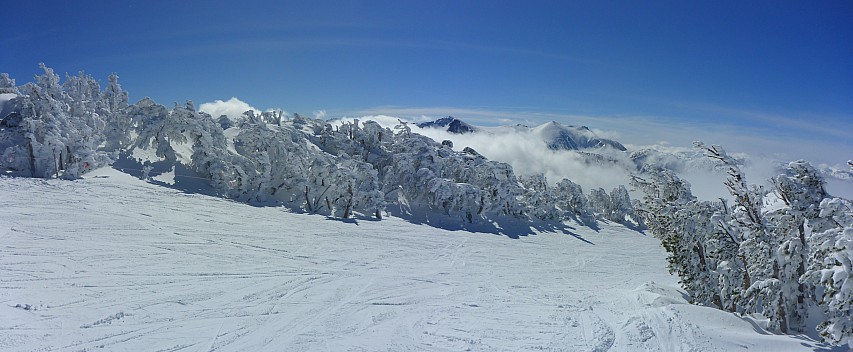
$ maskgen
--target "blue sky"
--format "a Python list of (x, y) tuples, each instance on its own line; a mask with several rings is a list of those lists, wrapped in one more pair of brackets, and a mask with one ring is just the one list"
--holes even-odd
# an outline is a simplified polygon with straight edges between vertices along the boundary
[[(483, 125), (516, 122), (536, 123), (550, 120), (615, 130), (630, 142), (677, 139), (685, 129), (700, 133), (687, 139), (704, 139), (741, 134), (740, 139), (756, 136), (788, 146), (792, 140), (815, 141), (808, 153), (839, 164), (853, 157), (853, 17), (852, 1), (438, 1), (336, 2), (175, 1), (18, 1), (4, 5), (3, 32), (0, 36), (0, 72), (8, 72), (22, 84), (36, 74), (39, 61), (62, 73), (83, 70), (104, 81), (110, 72), (117, 72), (134, 102), (147, 95), (164, 104), (191, 99), (198, 104), (235, 96), (257, 108), (280, 108), (292, 112), (327, 111), (327, 116), (384, 114), (441, 116), (451, 114)], [(684, 128), (666, 136), (654, 136), (654, 128), (633, 133), (626, 125), (638, 121)], [(717, 127), (716, 134), (701, 134)]]

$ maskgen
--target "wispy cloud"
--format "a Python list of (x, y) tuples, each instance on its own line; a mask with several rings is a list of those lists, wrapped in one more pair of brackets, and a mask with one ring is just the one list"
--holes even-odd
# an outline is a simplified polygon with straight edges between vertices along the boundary
[(781, 131), (785, 130), (806, 132), (835, 137), (849, 138), (853, 129), (853, 114), (846, 116), (825, 116), (821, 114), (802, 112), (783, 114), (760, 111), (737, 107), (733, 107), (701, 102), (691, 102), (657, 101), (660, 103), (681, 109), (749, 121), (755, 124), (763, 124), (769, 130)]

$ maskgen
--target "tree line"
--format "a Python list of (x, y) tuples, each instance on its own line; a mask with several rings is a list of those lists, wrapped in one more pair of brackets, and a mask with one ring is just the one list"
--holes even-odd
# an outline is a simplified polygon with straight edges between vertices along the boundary
[[(129, 105), (128, 95), (118, 83), (117, 75), (111, 74), (104, 90), (90, 75), (67, 76), (64, 82), (48, 67), (40, 65), (44, 73), (35, 77), (35, 81), (19, 86), (6, 74), (0, 75), (0, 92), (18, 95), (11, 101), (13, 113), (3, 119), (0, 133), (1, 167), (9, 172), (33, 177), (78, 178), (90, 170), (110, 164), (122, 155), (130, 155), (137, 148), (153, 151), (160, 160), (169, 163), (182, 163), (203, 178), (222, 196), (241, 201), (281, 201), (308, 212), (346, 218), (358, 213), (380, 217), (389, 204), (404, 206), (407, 211), (435, 211), (469, 223), (504, 217), (526, 220), (574, 220), (591, 225), (599, 221), (640, 224), (625, 186), (612, 190), (594, 189), (588, 196), (579, 185), (566, 178), (553, 185), (542, 175), (517, 176), (510, 165), (490, 160), (468, 147), (456, 152), (450, 141), (437, 142), (416, 133), (403, 120), (394, 128), (386, 128), (373, 121), (332, 123), (295, 114), (247, 111), (237, 122), (225, 116), (215, 117), (196, 110), (192, 102), (168, 108), (146, 98)], [(191, 150), (191, 155), (182, 155), (176, 150)]]

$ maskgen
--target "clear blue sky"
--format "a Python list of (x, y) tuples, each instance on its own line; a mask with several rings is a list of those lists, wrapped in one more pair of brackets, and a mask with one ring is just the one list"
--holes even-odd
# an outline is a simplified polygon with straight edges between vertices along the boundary
[(104, 82), (111, 71), (118, 73), (133, 102), (147, 95), (164, 104), (190, 99), (200, 103), (235, 96), (260, 109), (278, 107), (293, 113), (327, 109), (329, 117), (394, 107), (427, 112), (480, 110), (487, 119), (489, 111), (596, 116), (641, 116), (676, 122), (723, 123), (733, 126), (758, 127), (788, 139), (800, 132), (810, 137), (833, 141), (853, 157), (853, 1), (390, 1), (384, 2), (338, 1), (260, 2), (250, 1), (31, 1), (13, 1), (3, 5), (3, 30), (0, 36), (0, 72), (8, 72), (21, 83), (30, 81), (40, 61), (62, 73), (84, 70)]

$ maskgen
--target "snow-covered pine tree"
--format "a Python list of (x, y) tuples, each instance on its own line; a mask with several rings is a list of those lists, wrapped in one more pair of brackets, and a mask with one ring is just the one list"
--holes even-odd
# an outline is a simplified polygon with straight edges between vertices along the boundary
[(609, 210), (611, 209), (610, 198), (606, 192), (603, 188), (591, 189), (588, 197), (590, 209), (591, 208), (595, 214), (595, 215), (598, 220), (609, 220), (610, 216)]
[(16, 81), (10, 77), (8, 73), (0, 73), (0, 94), (14, 94), (18, 96), (19, 92), (16, 86)]
[[(51, 177), (76, 178), (91, 169), (111, 162), (110, 156), (97, 150), (103, 141), (104, 122), (98, 113), (98, 83), (90, 77), (82, 74), (69, 79), (65, 85), (61, 85), (59, 76), (43, 64), (39, 64), (44, 74), (35, 77), (36, 81), (18, 88), (19, 95), (16, 102), (21, 121), (15, 121), (15, 131), (8, 131), (12, 135), (24, 136), (9, 145), (4, 152), (4, 165), (34, 177)], [(93, 94), (95, 101), (81, 101)], [(12, 84), (11, 80), (6, 80), (5, 86)]]
[(118, 74), (112, 73), (108, 78), (108, 85), (101, 95), (103, 118), (105, 122), (104, 132), (105, 144), (104, 149), (108, 151), (122, 150), (131, 147), (132, 143), (130, 133), (134, 127), (131, 118), (126, 114), (125, 109), (129, 106), (128, 101), (128, 93), (122, 89), (118, 81)]
[(749, 285), (740, 298), (746, 312), (760, 313), (770, 319), (771, 326), (784, 333), (788, 333), (788, 327), (785, 297), (782, 291), (783, 282), (780, 278), (780, 263), (775, 252), (781, 241), (768, 227), (762, 211), (764, 197), (768, 194), (762, 187), (756, 186), (751, 187), (746, 183), (745, 176), (735, 161), (718, 145), (709, 146), (697, 141), (694, 145), (709, 157), (719, 161), (728, 169), (728, 176), (725, 184), (736, 201), (731, 211), (732, 217), (731, 228), (742, 234), (739, 249), (740, 255), (747, 260), (745, 267)]
[(625, 224), (632, 222), (635, 226), (642, 227), (642, 221), (634, 208), (630, 195), (627, 189), (624, 185), (619, 185), (612, 190), (609, 196), (611, 207), (608, 212), (610, 216), (610, 220), (620, 223)]
[(632, 175), (631, 185), (644, 193), (643, 199), (638, 210), (650, 232), (659, 239), (667, 252), (668, 269), (679, 276), (681, 284), (690, 296), (692, 302), (710, 304), (722, 307), (717, 269), (720, 260), (711, 256), (709, 245), (719, 234), (711, 218), (720, 209), (712, 203), (699, 201), (691, 194), (689, 182), (681, 180), (673, 171), (651, 166), (645, 166), (643, 176)]
[(556, 200), (557, 207), (563, 211), (567, 217), (591, 226), (595, 224), (595, 218), (594, 213), (589, 205), (589, 201), (583, 191), (582, 187), (568, 179), (563, 179), (555, 186)]
[(567, 219), (567, 215), (560, 209), (557, 206), (558, 199), (556, 189), (549, 186), (546, 177), (542, 174), (537, 174), (529, 176), (519, 177), (519, 180), (523, 186), (524, 190), (524, 195), (525, 213), (532, 218), (546, 220), (563, 220)]
[(486, 196), (482, 198), (484, 213), (502, 216), (525, 217), (524, 208), (519, 199), (523, 191), (518, 182), (510, 165), (493, 161), (486, 161), (474, 167), (475, 176), (474, 179), (468, 182), (479, 187)]
[(784, 174), (776, 176), (771, 180), (777, 196), (785, 206), (764, 215), (774, 234), (780, 242), (776, 250), (776, 255), (779, 266), (779, 278), (783, 284), (781, 288), (789, 330), (804, 331), (808, 306), (813, 301), (814, 287), (808, 287), (806, 282), (800, 282), (800, 277), (805, 274), (809, 253), (805, 225), (807, 221), (818, 218), (820, 202), (828, 196), (824, 187), (824, 181), (810, 164), (802, 160), (788, 163), (784, 168)]
[(430, 206), (434, 209), (440, 210), (447, 215), (460, 217), (464, 221), (470, 223), (474, 222), (474, 219), (479, 216), (482, 206), (480, 203), (480, 189), (470, 184), (453, 182), (452, 180), (437, 177), (429, 180), (427, 184), (428, 187), (427, 196), (430, 202)]
[(126, 113), (135, 129), (136, 137), (131, 149), (138, 148), (146, 149), (150, 148), (154, 148), (157, 156), (163, 158), (168, 161), (176, 161), (177, 157), (173, 148), (167, 136), (166, 129), (170, 129), (170, 114), (168, 110), (165, 106), (158, 104), (146, 96), (145, 98), (127, 108)]
[(818, 325), (817, 330), (826, 341), (839, 345), (846, 344), (853, 349), (853, 202), (840, 198), (825, 198), (820, 203), (818, 217), (809, 220), (806, 227), (806, 235), (811, 252), (806, 273), (801, 277), (800, 281), (817, 288), (815, 292), (817, 301), (825, 313), (826, 320)]
[(746, 270), (747, 260), (739, 250), (743, 235), (731, 226), (732, 220), (725, 201), (721, 201), (718, 207), (721, 211), (717, 211), (710, 217), (710, 223), (716, 228), (715, 235), (707, 240), (706, 251), (709, 258), (713, 258), (716, 263), (716, 272), (718, 277), (715, 283), (718, 287), (720, 301), (718, 307), (730, 312), (742, 312), (743, 303), (743, 292), (750, 287), (749, 275)]

